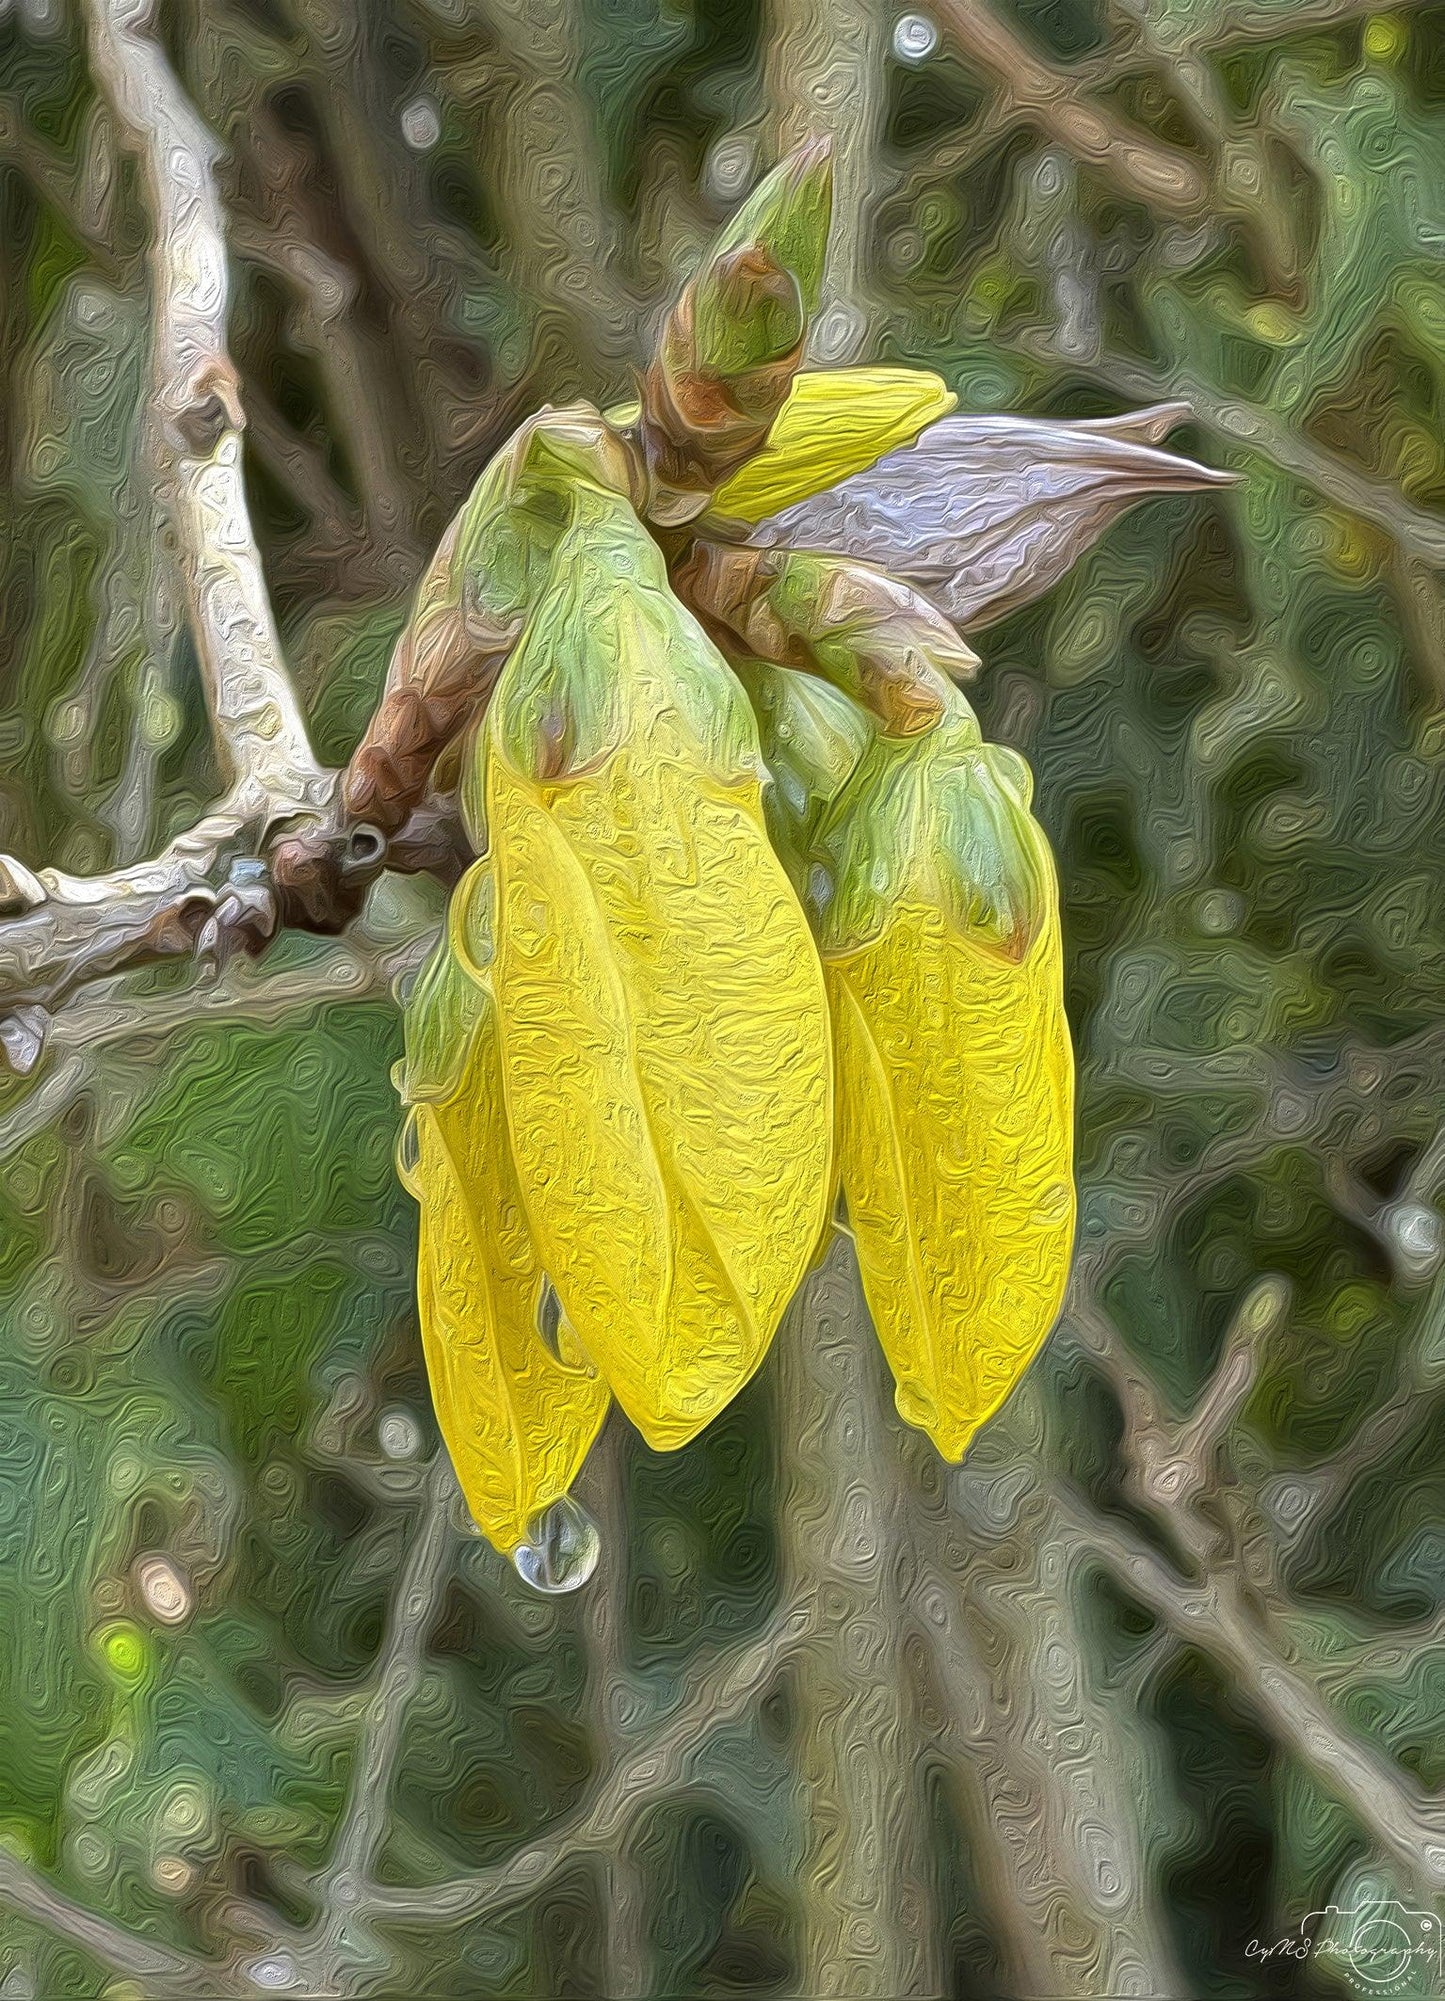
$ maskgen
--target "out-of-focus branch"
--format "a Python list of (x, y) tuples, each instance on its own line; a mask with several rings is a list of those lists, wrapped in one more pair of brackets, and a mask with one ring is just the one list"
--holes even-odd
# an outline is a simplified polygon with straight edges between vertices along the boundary
[(1028, 116), (1071, 156), (1103, 173), (1121, 193), (1156, 210), (1175, 215), (1193, 215), (1205, 203), (1210, 187), (1206, 176), (1188, 155), (1151, 137), (1087, 94), (1070, 72), (1043, 59), (983, 0), (940, 0), (935, 12), (962, 60), (992, 75), (1016, 110)]
[(173, 1991), (182, 1996), (254, 1993), (250, 1984), (234, 1978), (228, 1969), (145, 1938), (66, 1898), (26, 1863), (0, 1847), (0, 1902), (84, 1952), (118, 1978), (146, 1981), (149, 1992), (159, 1994)]
[(1440, 1357), (1441, 1334), (1445, 1329), (1445, 1272), (1442, 1268), (1420, 1308), (1417, 1323), (1398, 1360), (1396, 1375), (1385, 1401), (1359, 1424), (1351, 1436), (1328, 1460), (1289, 1480), (1291, 1500), (1280, 1525), (1295, 1549), (1320, 1530), (1357, 1480), (1370, 1472), (1426, 1422), (1426, 1414), (1445, 1377)]
[(236, 140), (244, 144), (251, 171), (239, 177), (256, 210), (253, 217), (244, 206), (232, 234), (240, 253), (280, 275), (297, 301), (298, 343), (313, 355), (325, 382), (327, 417), (341, 438), (354, 471), (375, 563), (392, 571), (392, 582), (412, 583), (423, 552), (415, 541), (417, 490), (404, 471), (384, 411), (402, 390), (394, 380), (394, 365), (360, 319), (361, 276), (346, 256), (323, 239), (326, 217), (306, 185), (315, 166), (305, 146), (283, 126), (268, 103), (251, 99), (232, 114)]
[(158, 1050), (169, 1037), (204, 1020), (226, 1018), (252, 1025), (274, 1025), (293, 1015), (385, 993), (395, 981), (415, 971), (432, 945), (433, 935), (427, 931), (395, 951), (380, 951), (353, 930), (346, 939), (331, 941), (314, 963), (281, 971), (242, 957), (230, 966), (223, 981), (123, 1001), (103, 982), (57, 1018), (46, 1037), (52, 1064), (46, 1075), (0, 1121), (0, 1164), (44, 1127), (53, 1124), (93, 1077), (95, 1061), (109, 1049), (119, 1047), (129, 1057)]
[[(124, 262), (106, 229), (113, 196), (113, 176), (93, 172), (89, 151), (78, 170), (59, 150), (37, 133), (13, 98), (0, 98), (0, 162), (14, 167), (27, 179), (35, 193), (54, 208), (99, 270), (112, 283), (120, 276)], [(93, 117), (89, 131), (94, 133), (96, 121)]]
[(1169, 1422), (1159, 1390), (1141, 1364), (1127, 1354), (1104, 1315), (1093, 1305), (1085, 1288), (1076, 1285), (1070, 1297), (1066, 1327), (1108, 1377), (1126, 1419), (1122, 1450), (1137, 1500), (1160, 1516), (1191, 1556), (1207, 1565), (1218, 1552), (1219, 1525), (1200, 1508), (1220, 1493), (1221, 1449), (1227, 1430), (1246, 1401), (1257, 1374), (1262, 1348), (1288, 1311), (1289, 1291), (1283, 1280), (1270, 1275), (1249, 1288), (1235, 1311), (1215, 1368), (1193, 1412), (1181, 1425)]
[(1081, 1242), (1076, 1256), (1074, 1297), (1098, 1296), (1110, 1272), (1140, 1245), (1158, 1243), (1193, 1203), (1228, 1179), (1250, 1170), (1282, 1142), (1296, 1147), (1324, 1134), (1341, 1118), (1364, 1124), (1377, 1116), (1381, 1090), (1417, 1093), (1431, 1103), (1445, 1094), (1445, 1033), (1431, 1027), (1403, 1040), (1387, 1051), (1349, 1044), (1323, 1076), (1257, 1047), (1197, 1057), (1142, 1046), (1109, 1058), (1108, 1080), (1142, 1088), (1164, 1100), (1210, 1090), (1240, 1091), (1261, 1102), (1259, 1112), (1208, 1141), (1190, 1161), (1140, 1174), (1122, 1168), (1112, 1176), (1107, 1230)]
[(1051, 1509), (1076, 1550), (1094, 1557), (1185, 1644), (1208, 1652), (1245, 1694), (1269, 1728), (1327, 1792), (1345, 1806), (1421, 1895), (1434, 1897), (1445, 1887), (1445, 1800), (1423, 1794), (1398, 1767), (1333, 1713), (1306, 1666), (1277, 1645), (1272, 1625), (1249, 1602), (1243, 1567), (1225, 1548), (1217, 1510), (1211, 1510), (1213, 1461), (1225, 1426), (1245, 1396), (1256, 1365), (1250, 1352), (1266, 1339), (1285, 1308), (1281, 1282), (1267, 1279), (1246, 1294), (1225, 1343), (1220, 1361), (1193, 1417), (1180, 1427), (1169, 1424), (1161, 1395), (1142, 1365), (1125, 1353), (1103, 1317), (1076, 1303), (1074, 1317), (1089, 1351), (1103, 1365), (1121, 1399), (1126, 1428), (1123, 1450), (1135, 1495), (1195, 1567), (1193, 1578), (1181, 1575), (1122, 1519), (1093, 1509), (1067, 1482), (1045, 1481)]
[(1202, 1584), (1185, 1581), (1123, 1521), (1098, 1514), (1068, 1488), (1056, 1485), (1051, 1494), (1059, 1532), (1069, 1537), (1078, 1554), (1091, 1556), (1185, 1643), (1210, 1655), (1289, 1750), (1329, 1795), (1338, 1800), (1400, 1869), (1403, 1880), (1425, 1897), (1445, 1891), (1445, 1802), (1421, 1792), (1386, 1756), (1354, 1735), (1329, 1709), (1303, 1672), (1276, 1653), (1247, 1612), (1232, 1574), (1221, 1568)]
[(291, 428), (267, 396), (253, 385), (248, 391), (250, 440), (268, 469), (308, 514), (332, 561), (344, 561), (356, 534), (355, 511), (328, 468), (324, 447)]
[(1069, 1567), (1060, 1550), (1023, 1520), (1000, 1523), (996, 1537), (974, 1535), (925, 1498), (941, 1470), (929, 1464), (928, 1477), (910, 1479), (920, 1563), (912, 1607), (931, 1648), (961, 1781), (971, 1846), (989, 1896), (1013, 1994), (1042, 1997), (1177, 1993), (1182, 1985), (1168, 1946), (1166, 1925), (1155, 1904), (1128, 1766), (1127, 1732), (1104, 1695), (1088, 1686), (1082, 1635), (1070, 1598)]
[[(589, 1705), (602, 1769), (610, 1769), (646, 1738), (652, 1707), (629, 1668), (627, 1657), (630, 1529), (627, 1484), (628, 1435), (615, 1408), (587, 1469), (589, 1502), (601, 1537), (604, 1558), (583, 1602)], [(598, 1855), (598, 1875), (602, 1892), (601, 1937), (597, 1970), (601, 1990), (614, 2001), (633, 2001), (651, 1992), (649, 1944), (643, 1873), (625, 1837)]]
[[(1178, 372), (1167, 377), (1111, 354), (1089, 367), (1087, 372), (1120, 396), (1137, 399), (1180, 398), (1188, 402), (1196, 418), (1224, 444), (1255, 451), (1307, 485), (1382, 529), (1408, 554), (1435, 568), (1445, 565), (1445, 525), (1400, 497), (1396, 489), (1357, 470), (1343, 459), (1317, 445), (1263, 407), (1220, 392), (1198, 379)], [(1049, 340), (1026, 334), (1017, 343), (1026, 354), (1055, 366), (1063, 358)]]
[(407, 1711), (421, 1681), (426, 1645), (450, 1572), (451, 1510), (456, 1485), (446, 1453), (439, 1451), (427, 1478), (412, 1539), (398, 1577), (373, 1688), (354, 1757), (349, 1800), (330, 1860), (315, 1888), (322, 1911), (314, 1943), (302, 1950), (320, 1991), (336, 1991), (348, 1973), (366, 1967), (376, 1956), (366, 1932), (365, 1906), (374, 1863), (386, 1835), (393, 1779)]
[(859, 2000), (936, 1995), (942, 1990), (941, 1948), (929, 1885), (929, 1842), (903, 1654), (903, 1541), (881, 1380), (883, 1368), (844, 1241), (836, 1237), (829, 1258), (806, 1282), (780, 1333), (776, 1366), (784, 1554), (793, 1594), (817, 1602), (825, 1615), (800, 1659), (794, 1693), (798, 1804), (803, 1823), (803, 1855), (798, 1874), (802, 1937), (800, 1992)]
[[(1212, 5), (1199, 10), (1199, 19), (1181, 20), (1178, 33), (1193, 47), (1216, 49), (1238, 42), (1280, 41), (1345, 25), (1380, 11), (1380, 0), (1289, 0), (1287, 5), (1258, 4), (1258, 0), (1214, 0)], [(1422, 11), (1428, 0), (1394, 0), (1391, 13)]]
[(1130, 25), (1136, 42), (1133, 53), (1161, 70), (1191, 116), (1197, 136), (1212, 148), (1215, 158), (1216, 213), (1236, 216), (1246, 225), (1272, 289), (1282, 292), (1298, 281), (1298, 258), (1293, 243), (1299, 224), (1279, 160), (1259, 122), (1244, 117), (1232, 102), (1216, 65), (1191, 41), (1181, 41), (1144, 0), (1113, 0), (1113, 9)]
[(834, 366), (854, 360), (865, 345), (873, 318), (869, 262), (872, 215), (885, 186), (882, 145), (886, 115), (887, 11), (872, 0), (776, 0), (771, 7), (764, 69), (772, 143), (780, 155), (814, 138), (827, 138), (833, 146), (835, 209), (822, 297), (808, 347), (815, 360)]
[(623, 1841), (639, 1808), (682, 1784), (694, 1758), (713, 1733), (745, 1715), (766, 1694), (783, 1665), (796, 1654), (814, 1626), (811, 1611), (795, 1607), (780, 1614), (765, 1633), (702, 1665), (673, 1709), (659, 1719), (650, 1734), (613, 1767), (586, 1807), (556, 1828), (546, 1840), (530, 1844), (494, 1867), (474, 1871), (437, 1885), (413, 1889), (374, 1887), (367, 1900), (368, 1914), (376, 1919), (417, 1919), (451, 1924), (485, 1913), (490, 1917), (537, 1893), (580, 1855), (594, 1854)]
[(579, 11), (566, 0), (491, 0), (486, 10), (513, 73), (502, 86), (497, 189), (519, 293), (566, 326), (572, 367), (580, 360), (592, 371), (631, 358), (636, 309), (618, 272), (616, 221), (605, 196), (599, 164), (601, 149), (579, 81)]
[[(373, 19), (344, 0), (295, 0), (290, 10), (307, 38), (300, 71), (312, 91), (347, 200), (347, 214), (388, 303), (391, 332), (404, 361), (396, 382), (410, 403), (424, 459), (420, 475), (436, 480), (457, 464), (473, 463), (476, 449), (496, 431), (498, 402), (483, 378), (477, 344), (465, 331), (465, 297), (488, 276), (476, 242), (420, 200), (418, 159), (402, 143), (395, 109), (380, 76)], [(286, 47), (286, 67), (295, 69), (295, 48)]]
[(315, 804), (326, 789), (282, 655), (244, 495), (238, 380), (226, 344), (227, 279), (224, 222), (214, 177), (214, 142), (184, 97), (155, 30), (152, 0), (91, 0), (91, 44), (96, 72), (141, 169), (151, 211), (158, 450), (190, 601), (191, 621), (223, 761), (235, 783), (238, 807), (274, 817)]

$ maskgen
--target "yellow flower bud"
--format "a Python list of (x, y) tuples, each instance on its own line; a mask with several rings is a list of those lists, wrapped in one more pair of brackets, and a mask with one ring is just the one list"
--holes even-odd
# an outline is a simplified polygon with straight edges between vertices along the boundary
[(568, 1491), (604, 1418), (609, 1400), (605, 1386), (578, 1356), (572, 1366), (544, 1342), (538, 1323), (547, 1303), (544, 1277), (520, 1193), (509, 1144), (495, 1001), (486, 978), (487, 865), (477, 863), (454, 894), (447, 935), (421, 977), (407, 1011), (408, 1058), (397, 1079), (409, 1106), (400, 1159), (402, 1178), (419, 1203), (418, 1300), (424, 1351), (438, 1422), (471, 1515), (488, 1539), (504, 1553), (524, 1542), (537, 1516)]
[(757, 737), (744, 695), (697, 623), (669, 593), (660, 553), (625, 504), (592, 496), (579, 501), (576, 529), (558, 553), (554, 581), (503, 680), (485, 734), (485, 803), (496, 900), (496, 987), (512, 1148), (537, 1245), (577, 1337), (650, 1443), (680, 1446), (732, 1398), (756, 1367), (826, 1225), (832, 1119), (830, 1050), (822, 976), (803, 915), (763, 829)]

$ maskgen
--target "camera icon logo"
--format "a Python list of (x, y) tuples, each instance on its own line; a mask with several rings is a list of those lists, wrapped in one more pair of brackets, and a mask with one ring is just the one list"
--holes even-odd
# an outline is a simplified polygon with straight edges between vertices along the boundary
[(1410, 1990), (1421, 1993), (1438, 1992), (1445, 1974), (1441, 1921), (1432, 1913), (1411, 1910), (1393, 1899), (1366, 1901), (1347, 1911), (1334, 1906), (1309, 1914), (1300, 1929), (1312, 1940), (1315, 1957), (1334, 1957), (1360, 1987), (1382, 1995)]

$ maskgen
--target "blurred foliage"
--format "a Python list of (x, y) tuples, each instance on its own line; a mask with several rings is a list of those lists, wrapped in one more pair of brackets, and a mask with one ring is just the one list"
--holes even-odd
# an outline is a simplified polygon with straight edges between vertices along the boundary
[[(1178, 394), (1198, 413), (1181, 446), (1242, 476), (1235, 490), (1141, 507), (1049, 596), (981, 638), (984, 729), (1027, 755), (1063, 873), (1070, 1009), (1081, 1059), (1082, 1237), (1093, 1295), (1185, 1413), (1201, 1392), (1243, 1291), (1268, 1272), (1291, 1288), (1239, 1428), (1254, 1499), (1282, 1532), (1299, 1645), (1325, 1669), (1370, 1625), (1402, 1644), (1341, 1693), (1348, 1715), (1434, 1788), (1445, 1779), (1437, 1616), (1444, 1610), (1445, 1030), (1445, 600), (1445, 305), (1441, 295), (1444, 9), (1193, 0), (998, 0), (994, 8), (1111, 115), (1192, 157), (1212, 191), (1197, 217), (1152, 212), (1011, 104), (956, 37), (887, 67), (865, 236), (871, 352), (936, 368), (965, 408), (1087, 416)], [(165, 1942), (216, 1951), (233, 1904), (295, 1922), (310, 1914), (296, 1875), (327, 1856), (432, 1434), (410, 1294), (415, 1220), (391, 1173), (398, 1019), (380, 978), (360, 1000), (327, 990), (331, 946), (294, 940), (200, 1011), (151, 975), (115, 1030), (0, 1095), (0, 1838), (75, 1898)], [(341, 759), (368, 715), (420, 556), (508, 424), (547, 395), (626, 392), (630, 357), (598, 331), (609, 288), (644, 321), (765, 154), (764, 53), (787, 8), (582, 0), (545, 24), (505, 0), (364, 0), (350, 36), (341, 0), (179, 0), (169, 30), (189, 89), (224, 143), (255, 510), (321, 754)], [(0, 845), (34, 864), (89, 869), (142, 854), (211, 796), (212, 757), (146, 468), (143, 216), (108, 160), (75, 18), (55, 0), (12, 0), (0, 13), (0, 659)], [(1133, 1604), (1082, 1578), (1091, 1675), (1136, 1684), (1156, 1772), (1143, 1813), (1156, 1895), (1191, 1993), (1320, 1994), (1328, 1974), (1244, 1953), (1364, 1882), (1354, 1824), (1279, 1753), (1215, 1665), (1175, 1645), (1160, 1654)], [(403, 1882), (503, 1859), (569, 1813), (612, 1751), (589, 1687), (589, 1605), (535, 1600), (482, 1542), (463, 1538), (401, 1749), (382, 1866)], [(647, 1915), (629, 1946), (653, 1993), (788, 1993), (798, 1980), (797, 1805), (785, 1785), (787, 1718), (770, 1703), (709, 1740), (677, 1795), (644, 1811), (629, 1849)], [(620, 1442), (623, 1494), (602, 1563), (626, 1612), (617, 1671), (644, 1717), (662, 1713), (698, 1653), (761, 1630), (781, 1593), (769, 1374), (679, 1458)], [(389, 1989), (447, 1995), (603, 1992), (590, 1937), (611, 1908), (605, 1874), (586, 1856), (542, 1894), (448, 1928), (397, 1925)], [(556, 303), (529, 252), (528, 217), (550, 169), (518, 148), (507, 105), (532, 77), (560, 77), (598, 211), (594, 271)], [(1116, 1509), (1118, 1410), (1061, 1335), (1036, 1374), (1067, 1420), (1066, 1463)], [(958, 1992), (1002, 1991), (968, 1840), (942, 1794), (933, 1820)], [(120, 1996), (100, 1964), (38, 1923), (0, 1912), (0, 1992)], [(361, 947), (381, 958), (436, 911), (414, 891), (372, 909)], [(144, 1586), (162, 1557), (181, 1595)]]

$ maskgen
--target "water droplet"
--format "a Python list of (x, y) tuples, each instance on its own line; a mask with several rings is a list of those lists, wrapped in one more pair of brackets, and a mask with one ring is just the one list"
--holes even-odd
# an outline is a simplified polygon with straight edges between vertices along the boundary
[(378, 1442), (385, 1457), (394, 1462), (404, 1462), (415, 1458), (421, 1449), (422, 1433), (415, 1417), (407, 1410), (398, 1408), (385, 1412), (378, 1424)]
[(810, 869), (807, 886), (807, 900), (814, 914), (820, 916), (825, 912), (834, 895), (835, 887), (832, 877), (828, 870), (820, 864), (816, 864)]
[(716, 143), (708, 156), (706, 178), (715, 197), (726, 202), (736, 200), (745, 193), (754, 171), (755, 150), (752, 140), (743, 135), (729, 135)]
[(433, 99), (420, 95), (407, 104), (402, 111), (400, 120), (403, 136), (408, 146), (419, 153), (429, 151), (437, 144), (441, 135), (441, 122), (438, 107)]
[(193, 1607), (193, 1598), (189, 1586), (177, 1566), (166, 1555), (151, 1555), (138, 1560), (135, 1573), (140, 1594), (148, 1610), (164, 1624), (178, 1624), (188, 1616)]
[(851, 301), (839, 299), (827, 306), (816, 319), (811, 334), (811, 349), (816, 360), (832, 365), (843, 364), (854, 357), (866, 331), (866, 323), (862, 313)]
[(536, 1326), (540, 1338), (554, 1360), (561, 1361), (558, 1338), (563, 1316), (560, 1299), (550, 1280), (544, 1277), (538, 1299), (536, 1314)]
[(579, 1590), (594, 1575), (602, 1548), (596, 1523), (572, 1497), (562, 1497), (530, 1524), (528, 1538), (513, 1552), (513, 1562), (519, 1576), (534, 1589), (546, 1595), (559, 1595)]
[(1433, 1273), (1445, 1253), (1445, 1227), (1439, 1214), (1425, 1204), (1406, 1202), (1392, 1206), (1387, 1212), (1385, 1220), (1399, 1260), (1411, 1275), (1423, 1277)]
[(280, 1952), (252, 1960), (241, 1970), (253, 1987), (266, 1992), (283, 1992), (296, 1986), (299, 1980), (298, 1970), (289, 1954)]
[(912, 65), (927, 59), (937, 48), (939, 36), (935, 23), (926, 15), (920, 12), (911, 12), (901, 16), (895, 25), (893, 37), (893, 52), (898, 60)]

